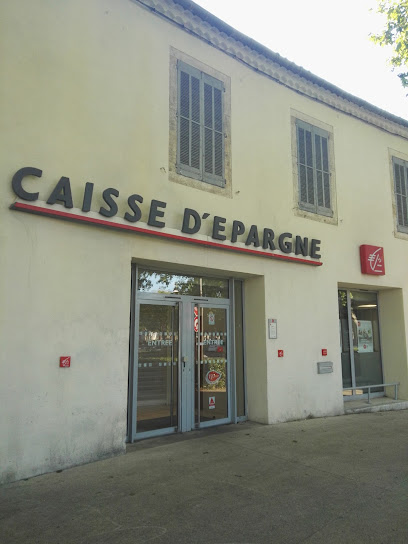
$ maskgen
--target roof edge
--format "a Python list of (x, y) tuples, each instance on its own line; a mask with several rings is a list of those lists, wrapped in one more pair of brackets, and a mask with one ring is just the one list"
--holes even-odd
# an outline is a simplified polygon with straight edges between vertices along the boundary
[(320, 87), (375, 114), (385, 118), (395, 123), (408, 128), (408, 120), (395, 115), (374, 105), (369, 102), (350, 93), (323, 79), (282, 56), (237, 30), (191, 0), (173, 0), (174, 3), (178, 4), (183, 8), (223, 33), (253, 50), (286, 69)]

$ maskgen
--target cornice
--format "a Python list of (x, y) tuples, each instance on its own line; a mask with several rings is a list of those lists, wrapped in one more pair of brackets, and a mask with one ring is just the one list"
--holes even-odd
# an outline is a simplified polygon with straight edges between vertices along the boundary
[[(219, 29), (180, 4), (172, 0), (131, 0), (135, 3), (142, 5), (158, 15), (163, 17), (193, 35), (266, 76), (296, 92), (344, 113), (375, 126), (390, 133), (408, 139), (408, 127), (403, 125), (408, 121), (401, 119), (401, 124), (389, 118), (393, 116), (384, 111), (382, 116), (381, 110), (339, 89), (339, 94), (346, 95), (351, 99), (341, 96), (323, 86), (313, 82), (269, 58)], [(282, 59), (282, 64), (291, 65), (307, 76), (307, 71), (291, 63), (277, 54), (270, 52), (277, 60)], [(310, 73), (310, 80), (320, 80), (315, 76)], [(333, 85), (326, 83), (330, 88), (337, 89)], [(218, 19), (210, 15), (208, 19)], [(249, 42), (253, 41), (248, 38)]]

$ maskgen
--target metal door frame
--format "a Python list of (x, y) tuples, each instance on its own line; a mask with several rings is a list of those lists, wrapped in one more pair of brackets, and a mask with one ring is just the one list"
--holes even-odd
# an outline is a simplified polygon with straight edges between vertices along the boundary
[[(198, 306), (198, 331), (200, 331), (200, 308), (211, 308), (215, 307), (227, 310), (226, 311), (227, 348), (227, 382), (226, 387), (228, 403), (227, 404), (227, 411), (229, 417), (210, 421), (200, 422), (200, 382), (199, 385), (196, 399), (198, 408), (198, 424), (195, 426), (200, 429), (220, 425), (227, 424), (232, 422), (232, 416), (231, 409), (233, 404), (232, 401), (232, 382), (235, 381), (232, 376), (231, 368), (235, 366), (231, 364), (231, 362), (234, 352), (231, 348), (234, 337), (231, 333), (231, 324), (230, 315), (231, 303), (228, 298), (223, 300), (229, 300), (229, 304), (221, 303), (196, 302), (193, 304)], [(236, 404), (236, 395), (234, 391), (234, 404)], [(200, 364), (199, 355), (197, 358), (197, 364)], [(200, 346), (198, 341), (197, 350), (198, 352)], [(199, 371), (197, 376), (200, 376)], [(215, 299), (219, 301), (221, 299)]]
[[(178, 432), (187, 432), (196, 428), (203, 428), (217, 425), (221, 425), (246, 419), (246, 416), (236, 417), (235, 365), (234, 364), (235, 348), (234, 341), (233, 298), (231, 298), (231, 285), (234, 281), (229, 279), (230, 287), (229, 291), (230, 299), (184, 295), (170, 295), (166, 294), (137, 292), (137, 266), (132, 266), (132, 283), (130, 357), (128, 393), (128, 427), (127, 442), (134, 442), (140, 439), (152, 437)], [(138, 338), (141, 304), (149, 304), (174, 306), (179, 305), (178, 385), (178, 426), (137, 433), (137, 397), (138, 363)], [(195, 342), (193, 324), (193, 306), (221, 307), (227, 309), (227, 331), (229, 339), (229, 355), (227, 354), (227, 362), (229, 374), (228, 387), (228, 418), (201, 423), (197, 426), (195, 425), (194, 402), (194, 356)]]
[[(349, 340), (349, 346), (352, 387), (353, 391), (360, 388), (356, 384), (354, 350), (351, 309), (351, 301), (350, 292), (356, 292), (371, 293), (376, 295), (378, 320), (379, 341), (380, 347), (379, 351), (381, 359), (381, 371), (384, 381), (383, 355), (382, 350), (380, 316), (378, 291), (359, 289), (351, 289), (338, 287), (338, 291), (346, 291), (347, 305), (348, 332)], [(346, 402), (349, 401), (367, 399), (368, 397), (368, 393), (364, 393), (360, 395), (353, 394), (345, 396), (344, 394), (342, 399)], [(370, 397), (381, 397), (385, 396), (385, 388), (383, 392), (370, 393)]]
[[(176, 432), (178, 426), (170, 427), (137, 433), (137, 396), (138, 374), (138, 346), (140, 314), (140, 305), (152, 305), (176, 307), (178, 303), (175, 301), (151, 300), (136, 300), (134, 304), (135, 315), (133, 332), (132, 336), (131, 345), (133, 347), (132, 354), (129, 377), (129, 391), (130, 409), (127, 410), (130, 414), (128, 426), (128, 441), (133, 442), (137, 439), (146, 438)], [(180, 325), (181, 321), (180, 317), (181, 309), (179, 304), (179, 317), (178, 332), (179, 336), (178, 349), (178, 391), (181, 392), (180, 361), (181, 344), (180, 339), (181, 326)], [(180, 392), (178, 398), (177, 414), (180, 420)]]

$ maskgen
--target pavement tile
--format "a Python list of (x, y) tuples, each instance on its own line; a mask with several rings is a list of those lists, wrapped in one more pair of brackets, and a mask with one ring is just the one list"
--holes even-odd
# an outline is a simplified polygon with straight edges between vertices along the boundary
[(125, 455), (0, 487), (0, 544), (123, 544), (146, 543), (247, 544), (270, 543), (298, 544), (375, 543), (406, 544), (408, 540), (408, 411), (318, 419), (268, 426), (249, 423), (145, 441), (131, 446)]

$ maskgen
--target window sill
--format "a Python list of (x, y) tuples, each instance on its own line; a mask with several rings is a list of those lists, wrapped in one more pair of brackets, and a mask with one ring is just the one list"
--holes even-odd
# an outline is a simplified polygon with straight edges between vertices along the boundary
[[(297, 217), (301, 217), (307, 219), (313, 220), (322, 223), (334, 225), (338, 225), (338, 220), (337, 215), (334, 211), (332, 217), (304, 210), (298, 207), (294, 207), (294, 213)], [(407, 237), (408, 239), (408, 234)]]
[(206, 192), (219, 195), (228, 198), (232, 198), (232, 193), (231, 186), (226, 185), (222, 187), (215, 185), (209, 182), (198, 180), (188, 176), (177, 173), (176, 169), (171, 169), (169, 172), (169, 181)]
[(394, 232), (394, 237), (400, 239), (404, 240), (408, 240), (408, 232), (404, 232), (397, 229), (395, 229)]

